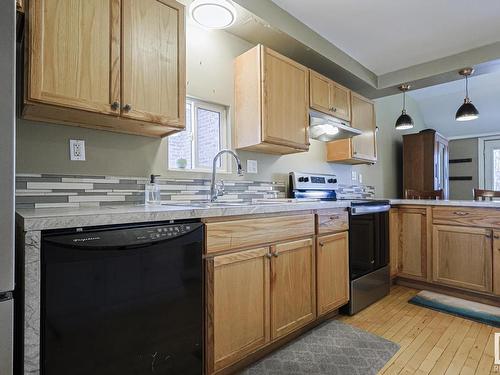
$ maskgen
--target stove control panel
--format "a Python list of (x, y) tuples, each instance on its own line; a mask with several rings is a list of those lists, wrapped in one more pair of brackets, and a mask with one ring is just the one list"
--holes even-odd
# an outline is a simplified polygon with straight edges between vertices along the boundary
[(336, 175), (316, 174), (305, 173), (297, 172), (290, 172), (290, 182), (292, 190), (318, 190), (327, 191), (336, 190), (338, 186), (337, 179)]

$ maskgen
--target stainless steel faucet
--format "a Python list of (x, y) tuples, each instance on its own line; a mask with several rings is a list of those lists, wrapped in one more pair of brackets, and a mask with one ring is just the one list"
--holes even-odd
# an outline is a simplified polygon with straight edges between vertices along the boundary
[(215, 202), (220, 195), (221, 197), (224, 193), (224, 185), (222, 181), (220, 183), (216, 183), (216, 176), (217, 162), (221, 155), (227, 153), (233, 156), (236, 161), (237, 165), (237, 170), (238, 176), (242, 176), (243, 172), (240, 159), (237, 154), (233, 151), (228, 149), (224, 149), (219, 152), (214, 156), (211, 180), (210, 195), (210, 202)]

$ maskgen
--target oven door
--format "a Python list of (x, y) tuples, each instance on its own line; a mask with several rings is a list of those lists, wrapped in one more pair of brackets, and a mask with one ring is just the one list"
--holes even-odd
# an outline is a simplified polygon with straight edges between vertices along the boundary
[(388, 244), (389, 230), (388, 226), (389, 222), (388, 206), (375, 206), (365, 209), (365, 207), (354, 207), (350, 209), (350, 226), (349, 245), (350, 267), (350, 275), (351, 281), (385, 266), (389, 263), (389, 249)]

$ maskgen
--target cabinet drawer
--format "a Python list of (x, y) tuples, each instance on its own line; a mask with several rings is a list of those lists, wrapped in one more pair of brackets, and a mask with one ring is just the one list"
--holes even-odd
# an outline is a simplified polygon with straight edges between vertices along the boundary
[(316, 216), (317, 224), (317, 234), (322, 234), (334, 232), (344, 231), (348, 230), (349, 226), (348, 222), (348, 213), (346, 209), (342, 208), (342, 209), (327, 210), (319, 211)]
[(206, 224), (206, 249), (207, 253), (212, 253), (262, 244), (271, 243), (285, 240), (302, 237), (314, 234), (314, 214), (305, 214), (303, 215), (295, 215), (248, 219), (229, 221), (215, 222)]
[(435, 207), (433, 210), (433, 223), (438, 224), (443, 224), (465, 226), (474, 226), (486, 228), (500, 228), (500, 210), (484, 208), (456, 207)]

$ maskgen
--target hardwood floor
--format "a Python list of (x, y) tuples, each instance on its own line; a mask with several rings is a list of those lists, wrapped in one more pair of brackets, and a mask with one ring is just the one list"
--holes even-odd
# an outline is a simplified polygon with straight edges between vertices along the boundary
[(339, 320), (383, 337), (399, 344), (401, 348), (387, 364), (381, 370), (378, 374), (415, 374), (422, 375), (427, 374), (434, 375), (441, 374), (452, 375), (493, 374), (500, 375), (500, 368), (494, 366), (494, 332), (500, 332), (500, 328), (497, 328), (457, 317), (407, 303), (410, 298), (418, 292), (417, 290), (395, 285), (391, 291), (390, 295), (352, 317), (342, 316)]

